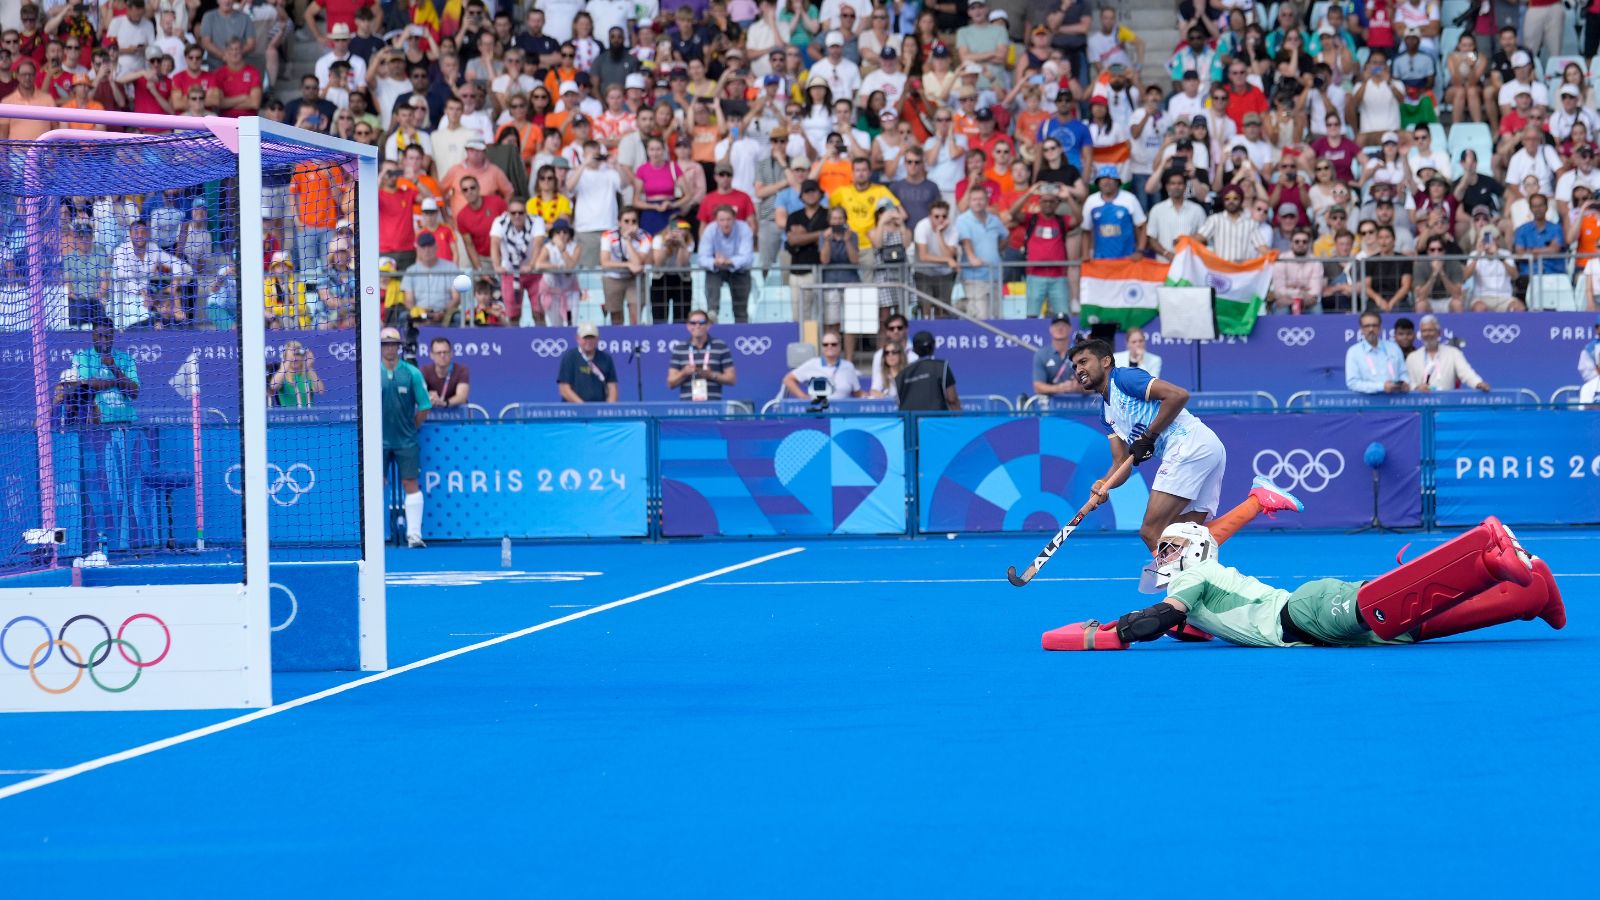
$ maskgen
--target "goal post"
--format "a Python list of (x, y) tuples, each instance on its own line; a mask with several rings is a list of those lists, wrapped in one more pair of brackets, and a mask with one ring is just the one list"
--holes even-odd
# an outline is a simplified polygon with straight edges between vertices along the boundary
[[(64, 125), (34, 141), (0, 141), (0, 208), (12, 224), (0, 244), (0, 711), (255, 707), (270, 705), (272, 661), (288, 646), (350, 645), (350, 661), (324, 667), (379, 669), (386, 665), (382, 542), (381, 431), (378, 360), (376, 149), (258, 119), (190, 118), (0, 105), (0, 119), (47, 119)], [(348, 586), (348, 597), (308, 595), (306, 584)], [(314, 349), (325, 353), (315, 374), (308, 369)], [(124, 129), (123, 133), (83, 130), (94, 124)]]

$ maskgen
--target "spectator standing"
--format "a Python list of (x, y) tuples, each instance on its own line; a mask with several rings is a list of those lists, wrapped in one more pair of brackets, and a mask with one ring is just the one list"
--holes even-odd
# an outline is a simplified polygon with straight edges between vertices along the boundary
[(470, 396), (470, 370), (467, 364), (455, 362), (453, 345), (447, 337), (437, 336), (432, 339), (429, 345), (430, 365), (421, 369), (427, 389), (429, 399), (433, 406), (439, 408), (458, 408), (468, 404)]
[(1376, 244), (1365, 263), (1365, 275), (1363, 283), (1363, 292), (1368, 301), (1382, 311), (1387, 312), (1412, 309), (1411, 297), (1412, 277), (1410, 260), (1395, 258), (1395, 240), (1393, 226), (1384, 224), (1377, 227), (1374, 237)]
[(616, 403), (618, 399), (617, 377), (613, 359), (599, 347), (599, 330), (593, 323), (583, 323), (577, 327), (577, 347), (567, 350), (561, 358), (558, 371), (558, 390), (564, 403)]
[(624, 303), (632, 324), (641, 324), (641, 294), (645, 269), (653, 259), (652, 236), (640, 227), (640, 217), (637, 210), (630, 207), (623, 209), (619, 215), (617, 229), (605, 233), (602, 237), (600, 255), (605, 310), (613, 325), (621, 325), (624, 321)]
[(263, 92), (263, 83), (260, 71), (245, 62), (245, 44), (237, 39), (230, 39), (223, 49), (223, 65), (213, 71), (212, 90), (207, 104), (218, 109), (223, 116), (237, 118), (257, 114), (261, 107)]
[(1000, 217), (990, 211), (987, 194), (980, 189), (969, 193), (967, 211), (958, 216), (956, 225), (966, 262), (961, 274), (964, 297), (960, 305), (963, 312), (978, 319), (987, 319), (1000, 315), (998, 289), (999, 267), (1002, 261), (1000, 250), (1009, 233)]
[[(1593, 404), (1600, 395), (1600, 319), (1596, 319), (1595, 338), (1588, 342), (1580, 353), (1578, 368), (1581, 383), (1579, 399), (1582, 403)], [(1592, 284), (1588, 289), (1590, 300), (1588, 308), (1591, 312), (1597, 311), (1593, 296), (1592, 279), (1585, 279)], [(1590, 266), (1596, 265), (1596, 261), (1591, 260)]]
[(700, 265), (706, 272), (704, 286), (707, 306), (716, 306), (720, 301), (722, 285), (727, 285), (730, 291), (736, 322), (742, 324), (748, 322), (748, 300), (751, 288), (751, 269), (754, 261), (753, 232), (748, 224), (736, 218), (734, 208), (723, 204), (714, 212), (714, 221), (703, 228), (700, 238), (698, 257)]
[(1259, 256), (1268, 249), (1256, 222), (1243, 212), (1244, 190), (1235, 183), (1226, 186), (1221, 192), (1223, 209), (1206, 218), (1197, 235), (1215, 254), (1230, 262), (1241, 263)]
[[(4, 96), (0, 103), (53, 108), (58, 105), (47, 91), (36, 89), (37, 66), (31, 59), (23, 58), (16, 66), (16, 80), (15, 90)], [(0, 119), (0, 139), (13, 140), (36, 140), (58, 126), (56, 122), (22, 119)]]
[(1491, 390), (1490, 385), (1479, 377), (1458, 347), (1441, 342), (1441, 328), (1438, 319), (1432, 315), (1423, 315), (1418, 324), (1423, 346), (1407, 357), (1406, 364), (1411, 390), (1430, 392), (1454, 390), (1461, 386), (1486, 392)]
[[(961, 238), (948, 201), (942, 199), (932, 202), (927, 218), (916, 225), (913, 232), (916, 262), (913, 272), (913, 283), (919, 292), (936, 298), (947, 306), (951, 303), (956, 272), (960, 264), (959, 257)], [(944, 309), (935, 307), (923, 301), (919, 315), (923, 318), (941, 317), (947, 314)]]
[(731, 352), (726, 342), (710, 334), (710, 313), (697, 309), (690, 312), (686, 318), (686, 326), (690, 336), (688, 340), (673, 342), (667, 377), (667, 387), (679, 389), (679, 399), (697, 402), (722, 400), (724, 387), (736, 384), (736, 374)]
[(487, 271), (493, 268), (491, 233), (494, 223), (508, 208), (506, 203), (500, 196), (493, 194), (486, 195), (476, 177), (468, 175), (459, 180), (456, 193), (464, 200), (455, 213), (456, 226), (464, 240), (465, 259), (462, 266), (473, 271)]
[(889, 183), (889, 189), (901, 207), (905, 210), (907, 223), (914, 228), (927, 217), (933, 203), (941, 197), (942, 192), (927, 176), (925, 152), (919, 146), (909, 146), (902, 155), (906, 177)]
[[(332, 45), (330, 50), (317, 59), (314, 65), (314, 73), (320, 87), (328, 88), (331, 69), (335, 63), (343, 62), (350, 67), (347, 86), (349, 90), (361, 90), (366, 87), (367, 63), (365, 59), (351, 51), (352, 32), (349, 26), (341, 23), (332, 24), (328, 32), (328, 43)], [(231, 2), (231, 0), (220, 0), (220, 2)]]
[(416, 261), (405, 270), (401, 286), (406, 296), (406, 303), (415, 318), (419, 312), (428, 324), (453, 325), (459, 324), (461, 297), (455, 290), (452, 283), (453, 278), (459, 271), (455, 266), (439, 258), (435, 239), (432, 233), (424, 232), (416, 236)]
[(808, 289), (817, 282), (817, 267), (821, 265), (820, 241), (825, 238), (828, 228), (829, 212), (822, 205), (821, 185), (809, 178), (801, 182), (799, 192), (802, 207), (787, 215), (785, 236), (790, 255), (789, 286), (793, 320), (798, 321), (813, 317), (815, 312), (806, 305)]
[(606, 232), (615, 230), (618, 224), (619, 204), (618, 196), (625, 185), (633, 187), (634, 179), (632, 173), (614, 166), (598, 142), (588, 141), (583, 146), (583, 164), (568, 171), (566, 184), (567, 192), (572, 198), (575, 214), (573, 223), (580, 249), (582, 264), (585, 268), (593, 268), (599, 264), (601, 239)]
[(1310, 230), (1296, 227), (1291, 236), (1289, 252), (1278, 260), (1272, 270), (1272, 301), (1270, 307), (1273, 312), (1289, 311), (1296, 316), (1306, 311), (1320, 312), (1323, 293), (1324, 265), (1310, 254), (1312, 240)]
[(520, 324), (523, 295), (527, 298), (532, 311), (534, 325), (545, 324), (538, 300), (537, 250), (546, 233), (544, 219), (527, 214), (526, 198), (515, 196), (506, 210), (494, 220), (489, 232), (491, 248), (488, 257), (499, 280), (505, 312), (511, 324)]
[(727, 206), (733, 210), (737, 219), (755, 229), (756, 207), (749, 194), (732, 186), (733, 168), (728, 162), (715, 163), (713, 171), (714, 189), (707, 192), (699, 203), (697, 217), (701, 225), (706, 225), (714, 221), (718, 207)]
[(956, 378), (946, 361), (935, 357), (935, 338), (928, 331), (919, 331), (913, 336), (912, 347), (918, 358), (903, 369), (895, 379), (895, 390), (900, 411), (960, 411), (962, 407), (956, 388)]
[[(859, 242), (849, 228), (847, 215), (841, 207), (830, 207), (828, 211), (828, 230), (819, 241), (820, 261), (820, 279), (823, 284), (853, 284), (860, 281), (860, 257)], [(843, 294), (839, 291), (830, 289), (823, 292), (823, 304), (822, 308), (824, 327), (830, 333), (839, 333), (842, 320)], [(847, 353), (853, 353), (854, 335), (849, 340), (853, 346), (847, 347)]]
[(1565, 258), (1566, 241), (1563, 227), (1549, 218), (1548, 198), (1543, 193), (1537, 193), (1528, 198), (1528, 205), (1532, 216), (1531, 220), (1518, 227), (1514, 234), (1514, 248), (1519, 256), (1534, 258), (1532, 265), (1524, 259), (1519, 259), (1518, 268), (1521, 275), (1530, 278), (1535, 275), (1565, 275), (1567, 262)]
[(1432, 311), (1436, 304), (1445, 306), (1452, 312), (1462, 312), (1465, 307), (1463, 265), (1459, 260), (1445, 258), (1454, 249), (1459, 252), (1444, 236), (1429, 236), (1423, 245), (1425, 254), (1414, 263), (1413, 278), (1415, 305), (1417, 310), (1424, 313)]
[(571, 312), (576, 309), (582, 294), (579, 285), (577, 271), (580, 264), (580, 253), (570, 221), (562, 217), (549, 227), (549, 238), (537, 249), (538, 259), (537, 268), (540, 273), (538, 303), (533, 312), (536, 317), (542, 314), (547, 324), (554, 326), (571, 325)]
[(403, 487), (407, 542), (409, 548), (426, 547), (422, 537), (424, 498), (419, 486), (420, 470), (420, 449), (418, 435), (432, 405), (428, 395), (426, 382), (420, 371), (400, 357), (402, 338), (398, 329), (387, 327), (381, 331), (382, 395), (382, 439), (385, 470), (394, 465)]
[(959, 60), (963, 65), (976, 64), (983, 68), (978, 86), (987, 89), (992, 86), (996, 89), (1003, 88), (1010, 51), (1009, 22), (1005, 10), (991, 9), (984, 0), (968, 1), (967, 8), (970, 22), (956, 32), (956, 47)]
[(1189, 180), (1182, 170), (1169, 170), (1162, 176), (1167, 199), (1156, 204), (1150, 211), (1147, 222), (1147, 246), (1156, 260), (1171, 261), (1179, 237), (1197, 234), (1207, 218), (1199, 204), (1185, 199)]
[(940, 109), (935, 112), (932, 133), (923, 146), (925, 160), (929, 178), (947, 199), (953, 199), (956, 186), (964, 172), (964, 158), (967, 152), (967, 139), (954, 128), (952, 112), (948, 109)]
[(404, 270), (415, 260), (415, 235), (412, 209), (417, 197), (416, 190), (399, 185), (400, 167), (397, 163), (386, 162), (380, 176), (378, 196), (379, 226), (379, 250), (382, 255), (393, 259), (400, 270)]
[[(1068, 310), (1070, 299), (1068, 271), (1065, 265), (1037, 265), (1041, 263), (1067, 263), (1068, 257), (1067, 237), (1078, 225), (1070, 216), (1060, 212), (1060, 188), (1054, 183), (1035, 183), (1014, 201), (1008, 212), (1008, 217), (1021, 226), (1024, 234), (1024, 255), (1031, 265), (1025, 269), (1025, 285), (1028, 317), (1038, 317), (1047, 306), (1051, 313)], [(1024, 214), (1020, 213), (1030, 196), (1038, 196), (1038, 212)]]
[(1347, 351), (1345, 363), (1345, 377), (1347, 389), (1354, 392), (1371, 394), (1386, 393), (1403, 393), (1409, 390), (1405, 360), (1398, 346), (1382, 337), (1382, 320), (1378, 313), (1369, 310), (1360, 315), (1360, 340)]
[(1121, 189), (1120, 171), (1112, 164), (1098, 169), (1096, 180), (1099, 192), (1088, 198), (1083, 207), (1083, 228), (1086, 239), (1086, 255), (1095, 259), (1125, 259), (1143, 251), (1146, 240), (1145, 230), (1146, 216), (1135, 197)]
[(1518, 276), (1516, 264), (1509, 253), (1501, 246), (1497, 230), (1485, 227), (1479, 234), (1478, 242), (1463, 272), (1463, 279), (1472, 279), (1471, 311), (1490, 311), (1501, 312), (1526, 310), (1525, 304), (1514, 297), (1514, 279)]
[(849, 227), (857, 238), (860, 255), (866, 258), (863, 267), (869, 269), (872, 261), (870, 233), (875, 225), (877, 210), (881, 204), (897, 205), (894, 195), (887, 187), (872, 182), (872, 170), (870, 160), (859, 157), (851, 161), (852, 182), (835, 189), (829, 196), (829, 207), (844, 209)]

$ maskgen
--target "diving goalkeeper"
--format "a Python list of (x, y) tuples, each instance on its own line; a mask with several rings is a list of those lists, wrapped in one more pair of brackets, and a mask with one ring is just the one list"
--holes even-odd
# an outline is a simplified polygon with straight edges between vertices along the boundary
[(1423, 641), (1537, 616), (1559, 630), (1567, 622), (1563, 602), (1547, 564), (1526, 552), (1508, 528), (1493, 517), (1422, 556), (1370, 581), (1356, 582), (1319, 578), (1291, 592), (1269, 586), (1218, 562), (1216, 542), (1205, 528), (1191, 523), (1175, 523), (1162, 532), (1153, 561), (1146, 567), (1166, 591), (1166, 600), (1107, 623), (1089, 619), (1044, 633), (1042, 644), (1045, 650), (1122, 650), (1136, 642), (1154, 640), (1175, 627), (1196, 627), (1234, 644), (1257, 647), (1358, 646)]

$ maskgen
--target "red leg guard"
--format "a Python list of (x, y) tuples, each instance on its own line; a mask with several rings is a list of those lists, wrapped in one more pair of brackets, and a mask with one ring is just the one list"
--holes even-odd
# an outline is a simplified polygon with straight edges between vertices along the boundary
[(1532, 584), (1524, 586), (1503, 582), (1476, 596), (1423, 622), (1417, 630), (1417, 640), (1428, 640), (1480, 629), (1516, 620), (1531, 620), (1537, 617), (1543, 618), (1555, 629), (1563, 628), (1566, 620), (1562, 599), (1547, 565), (1541, 559), (1534, 559), (1533, 568), (1536, 576)]
[(1092, 619), (1085, 622), (1075, 623), (1046, 632), (1042, 635), (1042, 645), (1044, 650), (1121, 650), (1127, 647), (1117, 635), (1117, 622), (1100, 623)]
[(1493, 516), (1485, 522), (1424, 555), (1366, 583), (1358, 592), (1358, 604), (1366, 622), (1381, 638), (1394, 639), (1425, 621), (1501, 582), (1509, 580), (1525, 587), (1533, 581), (1533, 571), (1520, 555), (1512, 534)]

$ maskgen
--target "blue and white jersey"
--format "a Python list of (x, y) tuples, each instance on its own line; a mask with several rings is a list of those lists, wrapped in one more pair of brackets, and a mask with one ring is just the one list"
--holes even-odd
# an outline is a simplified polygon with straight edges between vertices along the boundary
[[(1138, 368), (1114, 366), (1108, 376), (1107, 394), (1103, 398), (1102, 421), (1110, 434), (1115, 434), (1128, 445), (1145, 433), (1156, 417), (1161, 403), (1148, 397), (1150, 385), (1155, 380), (1148, 372)], [(1155, 448), (1155, 456), (1162, 459), (1170, 446), (1175, 446), (1202, 432), (1209, 434), (1210, 429), (1185, 409), (1181, 410), (1173, 422), (1158, 438)]]

